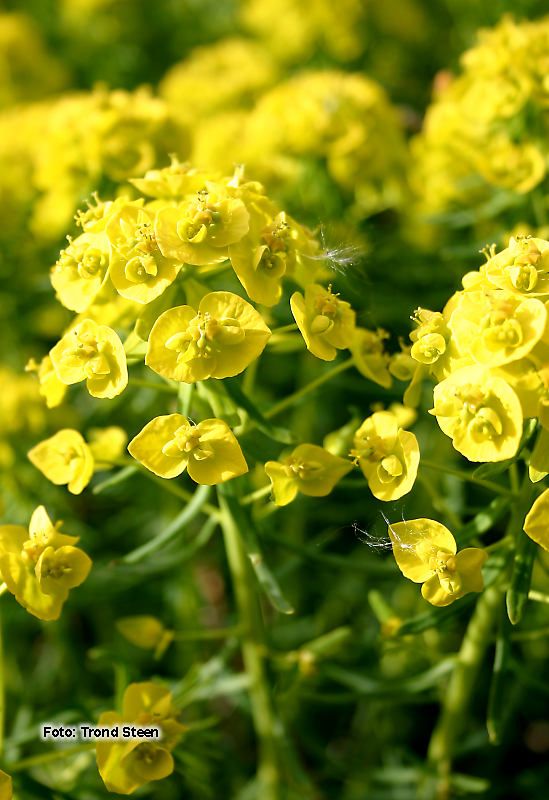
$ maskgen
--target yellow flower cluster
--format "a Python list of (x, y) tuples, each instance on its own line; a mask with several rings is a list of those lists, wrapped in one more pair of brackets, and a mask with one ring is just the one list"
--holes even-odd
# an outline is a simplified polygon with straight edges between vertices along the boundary
[(108, 727), (130, 725), (141, 727), (159, 727), (162, 735), (159, 740), (142, 741), (136, 737), (127, 741), (105, 740), (97, 742), (96, 757), (98, 769), (108, 791), (120, 794), (129, 795), (141, 786), (152, 781), (160, 780), (170, 775), (174, 769), (174, 761), (171, 753), (185, 731), (185, 727), (178, 721), (179, 711), (174, 707), (171, 693), (163, 687), (152, 682), (130, 684), (124, 694), (121, 714), (114, 711), (108, 711), (101, 714), (97, 725)]
[[(412, 333), (411, 357), (418, 364), (408, 399), (423, 375), (430, 374), (437, 382), (434, 392), (434, 413), (442, 430), (451, 437), (455, 448), (469, 460), (475, 462), (495, 462), (514, 457), (521, 439), (524, 419), (538, 418), (542, 426), (541, 437), (549, 427), (549, 373), (547, 367), (547, 355), (549, 342), (546, 305), (549, 300), (549, 242), (526, 236), (511, 239), (508, 247), (499, 253), (487, 251), (487, 262), (477, 271), (469, 273), (463, 279), (464, 289), (455, 293), (440, 313), (418, 308), (415, 318), (417, 326)], [(546, 470), (534, 459), (538, 466), (536, 480), (549, 472), (549, 463)]]
[[(0, 197), (6, 196), (8, 213), (14, 220), (13, 228), (20, 237), (27, 215), (33, 235), (48, 242), (55, 241), (66, 231), (81, 199), (95, 190), (111, 189), (118, 183), (167, 162), (167, 152), (185, 156), (188, 150), (188, 135), (185, 126), (177, 121), (165, 102), (155, 97), (145, 88), (129, 92), (98, 87), (91, 92), (67, 94), (58, 99), (32, 104), (14, 112), (8, 111), (0, 115)], [(9, 195), (15, 190), (15, 198)]]
[(53, 524), (44, 507), (40, 505), (32, 515), (28, 529), (18, 525), (0, 525), (0, 578), (22, 606), (33, 615), (43, 620), (54, 620), (59, 617), (70, 590), (84, 582), (91, 568), (91, 560), (83, 551), (75, 546), (79, 538), (60, 533), (60, 523)]
[(333, 70), (304, 71), (262, 94), (251, 112), (232, 110), (212, 115), (198, 126), (193, 141), (193, 162), (228, 170), (235, 159), (247, 165), (251, 171), (289, 201), (298, 197), (313, 210), (320, 209), (326, 215), (326, 196), (315, 196), (314, 184), (320, 182), (325, 191), (341, 196), (357, 218), (388, 208), (399, 206), (403, 198), (406, 151), (401, 122), (380, 85), (358, 73), (346, 73)]
[(546, 112), (548, 88), (545, 66), (549, 57), (549, 18), (528, 22), (516, 22), (505, 16), (494, 29), (481, 31), (476, 45), (461, 57), (461, 75), (438, 81), (441, 87), (426, 116), (423, 130), (412, 144), (412, 182), (418, 201), (419, 212), (428, 215), (454, 209), (470, 209), (487, 202), (499, 189), (518, 195), (529, 193), (544, 180), (547, 168), (546, 143), (548, 132)]
[(39, 30), (35, 25), (31, 17), (21, 13), (1, 13), (0, 18), (0, 109), (21, 102), (39, 99), (63, 88), (67, 81), (67, 77), (64, 66), (51, 54), (47, 51)]

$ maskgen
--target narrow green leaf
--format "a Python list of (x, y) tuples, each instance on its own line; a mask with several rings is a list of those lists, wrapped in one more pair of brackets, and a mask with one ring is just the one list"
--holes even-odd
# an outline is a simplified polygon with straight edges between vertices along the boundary
[(523, 534), (518, 537), (510, 584), (506, 599), (508, 616), (512, 624), (516, 625), (521, 620), (528, 598), (530, 588), (533, 566), (537, 549), (537, 545), (527, 535)]
[(236, 404), (247, 412), (249, 416), (256, 424), (257, 428), (263, 432), (268, 437), (284, 444), (294, 444), (295, 440), (292, 434), (288, 429), (274, 425), (268, 421), (245, 393), (241, 389), (238, 379), (234, 378), (225, 378), (223, 384), (227, 393)]
[(487, 727), (489, 738), (492, 744), (500, 744), (503, 727), (507, 716), (511, 646), (510, 633), (511, 627), (509, 619), (503, 607), (501, 615), (499, 629), (497, 636), (493, 671), (489, 694), (487, 717)]

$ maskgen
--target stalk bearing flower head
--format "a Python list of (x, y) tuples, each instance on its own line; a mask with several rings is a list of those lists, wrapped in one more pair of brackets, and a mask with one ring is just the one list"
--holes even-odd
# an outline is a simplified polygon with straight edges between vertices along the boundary
[(422, 596), (431, 604), (439, 607), (448, 605), (470, 592), (481, 592), (484, 586), (481, 569), (487, 557), (486, 552), (479, 548), (466, 548), (458, 553), (455, 538), (446, 527), (433, 520), (422, 518), (388, 525), (388, 531), (392, 544), (394, 556), (398, 566), (405, 577), (416, 583), (422, 583)]
[(515, 455), (521, 438), (523, 417), (520, 401), (516, 393), (504, 379), (479, 366), (472, 366), (459, 369), (437, 385), (434, 390), (434, 408), (428, 412), (435, 416), (442, 431), (452, 438), (454, 448), (472, 462), (492, 462), (504, 460)]
[(307, 348), (312, 354), (325, 361), (330, 361), (334, 359), (338, 349), (345, 349), (352, 345), (355, 332), (355, 313), (348, 302), (341, 300), (338, 294), (333, 293), (331, 287), (325, 288), (318, 284), (311, 284), (305, 288), (304, 295), (298, 292), (293, 294), (290, 301), (292, 313), (306, 344)]
[(224, 421), (219, 419), (208, 419), (194, 425), (180, 413), (157, 417), (146, 424), (142, 431), (128, 444), (130, 454), (152, 472), (160, 477), (170, 479), (178, 476), (187, 470), (190, 477), (198, 484), (213, 485), (224, 482), (247, 472), (248, 467), (237, 439)]
[(50, 357), (59, 380), (67, 386), (85, 380), (88, 391), (92, 396), (100, 398), (112, 398), (122, 392), (127, 387), (128, 377), (126, 359), (123, 345), (115, 331), (90, 319), (85, 319), (69, 331), (50, 351)]
[(159, 248), (164, 256), (189, 264), (197, 266), (221, 262), (228, 258), (228, 246), (237, 242), (249, 231), (249, 213), (243, 201), (230, 196), (226, 188), (208, 180), (204, 188), (178, 206), (171, 205), (159, 211), (156, 219), (155, 233)]
[(54, 485), (67, 485), (69, 491), (73, 494), (80, 494), (90, 481), (94, 470), (94, 460), (91, 450), (80, 433), (72, 429), (63, 429), (51, 437), (41, 442), (29, 451), (28, 458)]
[(98, 233), (84, 233), (69, 242), (68, 247), (61, 251), (60, 256), (50, 274), (51, 282), (59, 300), (66, 308), (80, 313), (86, 310), (93, 302), (103, 285), (107, 277), (111, 249), (109, 239), (103, 231)]
[(183, 264), (180, 260), (165, 257), (159, 247), (154, 228), (154, 214), (145, 208), (138, 201), (125, 204), (110, 220), (106, 228), (106, 233), (112, 245), (112, 257), (110, 269), (111, 280), (118, 293), (123, 297), (141, 304), (146, 304), (157, 298), (176, 278)]
[(157, 319), (150, 333), (145, 361), (148, 366), (162, 376), (178, 381), (190, 383), (211, 377), (222, 378), (238, 375), (261, 354), (271, 333), (260, 314), (246, 301), (231, 292), (210, 292), (201, 299), (197, 312), (189, 305), (175, 307), (166, 311)]
[(179, 711), (174, 707), (171, 693), (163, 687), (152, 682), (130, 684), (124, 694), (121, 714), (114, 711), (107, 711), (100, 715), (97, 725), (108, 727), (132, 724), (141, 727), (160, 727), (162, 735), (159, 740), (142, 741), (138, 739), (131, 739), (127, 741), (107, 740), (98, 740), (96, 747), (96, 757), (98, 769), (108, 791), (128, 795), (148, 782), (160, 780), (170, 775), (174, 769), (174, 761), (171, 753), (186, 728), (179, 722)]
[(364, 474), (371, 492), (377, 498), (384, 501), (397, 500), (411, 490), (416, 479), (420, 456), (419, 446), (415, 434), (401, 429), (396, 415), (389, 411), (378, 411), (366, 419), (355, 433), (351, 455)]
[(499, 367), (522, 358), (528, 354), (541, 339), (544, 333), (547, 319), (547, 312), (543, 302), (535, 298), (525, 298), (504, 290), (480, 291), (460, 292), (450, 317), (449, 326), (460, 353), (470, 355), (474, 361), (487, 367)]
[(79, 538), (60, 533), (60, 523), (53, 525), (44, 507), (40, 506), (33, 512), (28, 531), (24, 526), (12, 525), (0, 525), (0, 576), (16, 599), (28, 612), (42, 620), (54, 620), (58, 618), (71, 588), (78, 586), (86, 579), (91, 568), (91, 560), (83, 551), (75, 546)]
[(299, 492), (305, 495), (315, 497), (323, 497), (329, 495), (339, 480), (351, 470), (353, 466), (351, 462), (338, 456), (334, 455), (323, 448), (312, 444), (301, 444), (287, 457), (281, 461), (268, 461), (265, 465), (265, 470), (271, 481), (275, 505), (284, 506), (293, 501)]

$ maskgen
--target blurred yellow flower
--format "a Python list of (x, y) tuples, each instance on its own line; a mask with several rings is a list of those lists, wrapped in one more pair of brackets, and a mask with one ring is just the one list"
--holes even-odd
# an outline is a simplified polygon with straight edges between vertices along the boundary
[(389, 335), (386, 331), (379, 329), (375, 331), (356, 327), (350, 347), (356, 367), (362, 375), (377, 384), (388, 389), (392, 383), (392, 378), (388, 369), (389, 357), (384, 348), (384, 341)]
[(299, 492), (308, 496), (317, 497), (323, 497), (328, 495), (340, 479), (352, 469), (352, 463), (329, 452), (323, 448), (312, 444), (301, 444), (288, 456), (281, 461), (268, 461), (265, 465), (265, 470), (271, 481), (274, 501), (279, 506), (284, 506), (293, 501)]
[(222, 378), (237, 375), (261, 354), (271, 333), (261, 316), (251, 305), (237, 295), (230, 292), (219, 291), (210, 293), (203, 297), (197, 311), (188, 305), (172, 308), (162, 314), (155, 323), (150, 333), (145, 363), (157, 373), (174, 380), (190, 383), (211, 377)]
[(187, 470), (190, 477), (198, 484), (212, 485), (224, 482), (247, 472), (248, 467), (237, 439), (224, 421), (217, 419), (207, 419), (195, 425), (179, 413), (157, 417), (150, 421), (136, 437), (129, 443), (128, 448), (131, 455), (148, 469), (162, 478), (174, 478)]
[(12, 800), (13, 795), (12, 786), (12, 780), (10, 776), (6, 773), (0, 769), (0, 800)]
[(470, 592), (481, 592), (484, 586), (481, 569), (487, 557), (486, 551), (478, 548), (467, 548), (457, 553), (457, 547), (454, 537), (446, 527), (433, 520), (421, 518), (387, 525), (395, 559), (403, 575), (415, 583), (422, 583), (422, 596), (431, 604), (437, 606), (446, 606)]
[(60, 533), (59, 527), (61, 523), (53, 524), (42, 505), (33, 512), (28, 531), (24, 526), (12, 525), (0, 525), (0, 576), (16, 599), (28, 612), (42, 620), (54, 620), (58, 618), (71, 588), (78, 586), (86, 579), (91, 568), (91, 560), (83, 551), (75, 546), (79, 538)]
[(525, 519), (523, 529), (528, 536), (545, 550), (549, 552), (549, 489), (546, 489), (534, 502)]
[(179, 711), (174, 707), (171, 693), (161, 686), (152, 682), (130, 684), (124, 694), (122, 712), (108, 711), (101, 714), (98, 721), (98, 726), (120, 726), (132, 723), (140, 727), (158, 726), (161, 730), (162, 736), (158, 742), (154, 740), (146, 741), (131, 739), (127, 741), (106, 740), (98, 741), (96, 747), (96, 756), (98, 769), (108, 791), (126, 795), (131, 794), (141, 786), (151, 781), (162, 780), (174, 771), (174, 762), (171, 753), (186, 728), (178, 721)]
[(98, 470), (111, 468), (114, 462), (123, 455), (128, 441), (128, 437), (125, 430), (117, 426), (111, 426), (104, 428), (94, 428), (89, 430), (87, 435), (88, 437), (89, 447), (95, 462), (95, 469)]
[(29, 451), (28, 458), (46, 477), (56, 485), (67, 485), (69, 491), (73, 494), (80, 494), (90, 481), (94, 470), (94, 459), (90, 448), (78, 431), (70, 429), (63, 429), (51, 437), (41, 442)]

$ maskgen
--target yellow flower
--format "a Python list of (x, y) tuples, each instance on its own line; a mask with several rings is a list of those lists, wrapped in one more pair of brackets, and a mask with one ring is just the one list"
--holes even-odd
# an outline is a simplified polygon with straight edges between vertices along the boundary
[(322, 360), (329, 361), (335, 358), (337, 349), (344, 349), (351, 346), (355, 332), (355, 313), (348, 302), (340, 300), (338, 294), (333, 294), (330, 285), (327, 289), (316, 283), (306, 287), (304, 296), (298, 292), (293, 294), (290, 301), (292, 313), (304, 339), (308, 350)]
[(90, 481), (94, 470), (94, 459), (90, 449), (79, 432), (71, 429), (63, 429), (51, 437), (41, 442), (29, 451), (28, 458), (54, 485), (68, 485), (68, 490), (74, 494), (80, 494)]
[(109, 469), (114, 465), (111, 463), (115, 461), (123, 455), (128, 439), (126, 432), (121, 428), (116, 425), (101, 429), (95, 428), (88, 431), (89, 448), (94, 459), (96, 470)]
[(526, 534), (535, 542), (541, 546), (544, 550), (549, 551), (549, 489), (546, 489), (534, 502), (525, 519), (523, 528)]
[(530, 352), (543, 336), (547, 319), (546, 307), (539, 299), (525, 297), (502, 290), (461, 292), (452, 312), (449, 325), (459, 350), (462, 354), (470, 354), (476, 362), (488, 367), (499, 367), (524, 357)]
[(127, 447), (131, 455), (153, 473), (163, 478), (174, 478), (187, 470), (190, 477), (198, 484), (212, 485), (224, 482), (247, 472), (248, 467), (237, 440), (227, 424), (220, 419), (207, 419), (195, 425), (179, 413), (157, 417), (150, 421)]
[(12, 780), (10, 776), (4, 772), (5, 771), (0, 770), (0, 800), (12, 800), (13, 795), (12, 786)]
[(286, 458), (282, 462), (268, 461), (265, 465), (265, 470), (271, 481), (275, 504), (282, 507), (293, 501), (299, 492), (308, 496), (317, 497), (323, 497), (328, 495), (340, 479), (352, 469), (352, 463), (329, 452), (323, 448), (312, 444), (301, 444)]
[(169, 206), (159, 212), (156, 219), (155, 232), (158, 245), (164, 256), (192, 265), (202, 265), (220, 262), (228, 258), (228, 245), (238, 242), (249, 230), (249, 214), (242, 200), (230, 197), (223, 186), (207, 181), (204, 189), (177, 207)]
[[(285, 276), (291, 276), (302, 263), (303, 257), (313, 256), (318, 246), (310, 233), (309, 234), (283, 211), (273, 217), (269, 208), (265, 208), (265, 198), (258, 195), (258, 201), (247, 204), (250, 211), (250, 230), (240, 241), (229, 246), (229, 255), (233, 269), (251, 299), (266, 306), (273, 306), (280, 300), (282, 292), (282, 281)], [(308, 258), (308, 272), (311, 273), (312, 260)]]
[(431, 604), (437, 606), (446, 606), (470, 592), (481, 592), (484, 586), (481, 569), (487, 557), (486, 552), (479, 548), (467, 548), (457, 553), (457, 547), (454, 537), (446, 527), (433, 520), (422, 518), (388, 525), (388, 529), (396, 562), (404, 576), (416, 583), (422, 583), (422, 596)]
[(110, 256), (110, 243), (105, 233), (84, 233), (69, 242), (69, 246), (62, 251), (56, 264), (52, 269), (50, 275), (52, 284), (61, 303), (67, 308), (80, 313), (86, 310), (91, 304), (99, 292), (106, 278)]
[(162, 622), (153, 616), (143, 615), (125, 617), (117, 620), (116, 627), (125, 639), (137, 647), (147, 650), (155, 650), (155, 658), (160, 658), (174, 638), (174, 632), (166, 629)]
[(50, 351), (50, 356), (58, 377), (64, 384), (69, 385), (85, 380), (89, 392), (92, 396), (100, 398), (111, 398), (119, 394), (125, 389), (128, 379), (126, 358), (123, 346), (115, 331), (107, 326), (98, 324), (92, 320), (86, 319), (69, 331)]
[(362, 375), (385, 388), (389, 388), (393, 382), (388, 369), (389, 357), (385, 351), (383, 342), (390, 335), (383, 330), (373, 331), (356, 327), (350, 348), (357, 368)]
[(97, 725), (110, 727), (132, 724), (142, 727), (160, 727), (162, 735), (159, 740), (144, 741), (137, 739), (131, 739), (127, 741), (99, 740), (96, 747), (96, 757), (98, 769), (108, 791), (128, 795), (144, 784), (165, 778), (173, 772), (174, 762), (171, 753), (186, 728), (178, 722), (179, 712), (173, 705), (172, 695), (168, 690), (152, 682), (130, 684), (124, 694), (122, 712), (108, 711), (100, 715)]
[(172, 308), (162, 314), (155, 323), (150, 334), (145, 362), (149, 367), (159, 374), (175, 380), (190, 383), (211, 377), (224, 378), (239, 374), (261, 354), (271, 333), (260, 315), (250, 304), (231, 292), (220, 291), (207, 294), (201, 301), (197, 311), (187, 305)]
[(45, 398), (46, 404), (48, 408), (53, 408), (61, 404), (65, 396), (67, 389), (66, 384), (59, 380), (56, 373), (49, 355), (44, 356), (39, 364), (34, 359), (30, 359), (25, 368), (26, 371), (33, 372), (37, 372), (39, 383), (39, 392), (41, 396)]
[(435, 415), (442, 431), (452, 438), (453, 446), (469, 460), (475, 462), (491, 462), (504, 460), (515, 455), (522, 435), (522, 413), (520, 401), (511, 386), (502, 378), (494, 375), (479, 365), (458, 370), (436, 386), (434, 390), (434, 407), (429, 413)]
[(351, 453), (362, 471), (374, 496), (383, 501), (395, 500), (406, 494), (412, 489), (417, 473), (420, 456), (418, 443), (414, 434), (400, 428), (397, 416), (389, 411), (380, 411), (373, 414), (363, 422), (356, 432)]
[(62, 534), (59, 529), (60, 523), (53, 525), (44, 507), (40, 506), (33, 512), (28, 531), (24, 526), (12, 525), (0, 525), (0, 575), (15, 598), (27, 611), (42, 620), (54, 620), (58, 618), (71, 588), (78, 586), (85, 580), (91, 568), (91, 560), (82, 550), (74, 546), (79, 538)]
[(549, 296), (549, 242), (526, 235), (519, 235), (509, 240), (509, 246), (497, 254), (492, 255), (481, 270), (488, 282), (498, 288), (503, 289), (532, 297)]

